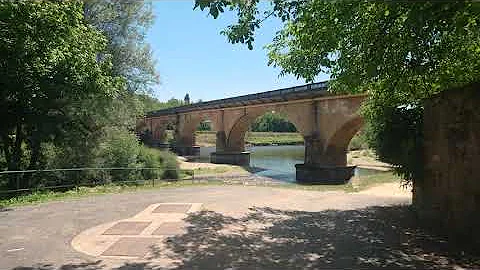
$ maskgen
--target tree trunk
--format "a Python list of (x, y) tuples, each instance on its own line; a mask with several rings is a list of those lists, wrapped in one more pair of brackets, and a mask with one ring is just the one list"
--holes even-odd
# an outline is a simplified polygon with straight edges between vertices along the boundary
[(18, 123), (16, 129), (15, 138), (15, 142), (12, 155), (11, 162), (9, 165), (9, 170), (20, 170), (20, 163), (22, 154), (22, 150), (21, 148), (23, 140), (22, 124)]
[[(15, 141), (13, 147), (10, 152), (10, 162), (8, 162), (8, 171), (16, 171), (21, 170), (20, 165), (22, 153), (22, 149), (21, 148), (23, 140), (22, 124), (18, 123), (16, 128), (15, 137)], [(21, 182), (22, 178), (20, 173), (15, 173), (10, 176), (9, 180), (9, 184), (10, 188), (20, 189), (23, 186)]]
[[(38, 163), (40, 156), (40, 146), (41, 146), (39, 137), (38, 136), (38, 132), (32, 131), (31, 136), (29, 141), (30, 143), (30, 156), (28, 170), (36, 170), (38, 167)], [(31, 188), (35, 185), (32, 182), (33, 177), (37, 178), (34, 173), (28, 173), (24, 175), (22, 181), (25, 187)]]

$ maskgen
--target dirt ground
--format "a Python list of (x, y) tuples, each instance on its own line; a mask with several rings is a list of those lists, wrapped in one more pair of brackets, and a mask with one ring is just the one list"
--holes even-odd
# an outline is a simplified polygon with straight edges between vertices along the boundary
[(237, 169), (235, 168), (241, 169), (241, 167), (239, 166), (231, 165), (217, 164), (201, 162), (197, 162), (187, 161), (186, 158), (182, 157), (177, 157), (177, 159), (179, 163), (180, 169), (191, 170), (203, 168), (213, 169), (218, 168), (228, 168)]
[(349, 165), (353, 165), (358, 166), (364, 168), (369, 168), (379, 170), (387, 171), (391, 169), (391, 165), (390, 164), (379, 161), (373, 152), (374, 151), (368, 150), (356, 150), (352, 151), (347, 152), (347, 160)]

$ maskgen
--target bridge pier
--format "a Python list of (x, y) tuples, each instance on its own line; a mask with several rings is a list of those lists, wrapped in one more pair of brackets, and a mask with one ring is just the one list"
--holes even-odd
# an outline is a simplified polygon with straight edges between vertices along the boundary
[(250, 166), (250, 152), (244, 150), (244, 146), (243, 141), (237, 143), (233, 145), (228, 145), (226, 132), (222, 130), (216, 132), (216, 152), (211, 153), (210, 158), (210, 162), (216, 164), (227, 164), (245, 166)]
[(190, 146), (176, 145), (175, 147), (174, 145), (174, 150), (178, 155), (183, 156), (199, 156), (200, 154), (200, 146), (195, 146), (197, 145)]
[(320, 184), (346, 184), (354, 174), (355, 166), (347, 166), (347, 149), (348, 143), (335, 144), (335, 143), (326, 144), (319, 135), (314, 135), (310, 136), (305, 136), (305, 164), (296, 164), (296, 181), (301, 183)]
[(250, 164), (250, 152), (246, 151), (241, 151), (237, 152), (215, 152), (211, 153), (210, 158), (211, 163), (220, 164), (227, 164), (245, 166), (249, 166)]
[(331, 166), (327, 167), (316, 164), (296, 164), (296, 181), (300, 183), (317, 184), (343, 184), (347, 183), (354, 174), (355, 166)]
[(170, 144), (160, 140), (152, 140), (151, 143), (151, 147), (153, 147), (163, 151), (164, 150), (168, 150), (170, 148)]

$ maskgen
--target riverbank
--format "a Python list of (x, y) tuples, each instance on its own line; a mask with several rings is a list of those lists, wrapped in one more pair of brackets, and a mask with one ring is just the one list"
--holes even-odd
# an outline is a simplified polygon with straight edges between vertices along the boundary
[[(350, 166), (356, 166), (361, 168), (378, 170), (381, 171), (388, 171), (392, 170), (392, 165), (379, 161), (374, 151), (369, 149), (363, 150), (352, 150), (347, 153), (347, 164)], [(246, 172), (247, 170), (240, 166), (231, 165), (215, 164), (210, 163), (206, 162), (197, 162), (189, 161), (187, 162), (185, 158), (179, 157), (180, 167), (181, 169), (190, 170), (194, 170), (196, 174), (224, 173), (231, 172)], [(283, 148), (272, 147), (275, 149), (281, 149)], [(278, 153), (276, 154), (282, 155), (282, 153)], [(303, 156), (303, 153), (300, 154)]]
[[(304, 142), (302, 135), (300, 133), (292, 132), (247, 132), (245, 139), (245, 144), (255, 146), (278, 145), (302, 145)], [(216, 138), (216, 131), (196, 131), (196, 144), (203, 147), (215, 146)]]
[(249, 174), (248, 168), (235, 165), (219, 164), (200, 162), (187, 161), (184, 157), (178, 157), (178, 161), (179, 163), (180, 169), (185, 170), (190, 170), (194, 172), (194, 175), (220, 174), (228, 173), (245, 174), (245, 175)]
[(347, 152), (347, 164), (351, 166), (355, 166), (368, 169), (373, 169), (383, 171), (389, 171), (393, 168), (391, 164), (386, 163), (379, 161), (376, 155), (373, 150), (369, 149), (363, 150), (355, 150)]

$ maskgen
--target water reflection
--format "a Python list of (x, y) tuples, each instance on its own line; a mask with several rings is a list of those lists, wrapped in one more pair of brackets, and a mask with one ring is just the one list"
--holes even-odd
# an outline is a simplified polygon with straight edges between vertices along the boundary
[[(248, 147), (247, 150), (251, 152), (250, 161), (251, 166), (263, 169), (262, 171), (255, 173), (258, 175), (272, 178), (283, 181), (291, 182), (295, 182), (295, 164), (304, 163), (304, 145), (286, 145), (284, 146), (258, 146)], [(202, 147), (200, 151), (200, 161), (205, 162), (209, 162), (210, 153), (215, 151), (215, 147)], [(356, 168), (355, 175), (368, 175), (380, 172), (379, 171), (370, 169)]]

